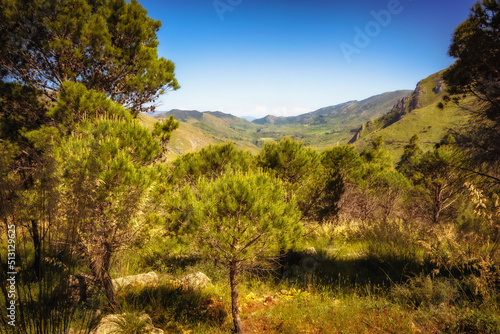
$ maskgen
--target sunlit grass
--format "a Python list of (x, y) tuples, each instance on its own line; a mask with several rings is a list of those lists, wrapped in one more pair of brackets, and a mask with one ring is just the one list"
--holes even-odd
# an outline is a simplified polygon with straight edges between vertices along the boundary
[[(463, 332), (496, 333), (500, 328), (500, 315), (497, 298), (488, 294), (486, 277), (463, 271), (458, 267), (442, 267), (428, 255), (434, 249), (443, 252), (456, 252), (454, 244), (445, 240), (456, 240), (458, 231), (398, 221), (378, 222), (345, 221), (307, 228), (305, 237), (294, 252), (302, 256), (309, 253), (311, 246), (315, 248), (319, 262), (315, 272), (298, 281), (283, 281), (279, 269), (269, 270), (259, 267), (242, 275), (239, 285), (239, 295), (242, 321), (247, 332), (254, 333), (457, 333)], [(122, 259), (131, 261), (130, 267), (122, 263), (123, 273), (131, 273), (131, 267), (157, 271), (161, 278), (160, 283), (153, 287), (135, 287), (119, 294), (120, 305), (129, 312), (146, 311), (151, 317), (155, 326), (171, 333), (231, 333), (232, 329), (230, 292), (227, 271), (200, 257), (184, 244), (179, 244), (173, 239), (167, 239), (163, 244), (156, 240), (145, 246), (142, 251), (123, 255)], [(201, 270), (211, 278), (211, 285), (201, 290), (189, 291), (182, 290), (172, 280)], [(427, 249), (422, 243), (432, 241), (437, 234), (435, 248)], [(485, 288), (474, 295), (475, 283)]]

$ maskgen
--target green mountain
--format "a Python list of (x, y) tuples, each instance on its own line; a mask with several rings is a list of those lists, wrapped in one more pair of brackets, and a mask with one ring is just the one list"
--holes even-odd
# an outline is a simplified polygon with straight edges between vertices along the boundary
[(286, 117), (269, 116), (251, 121), (218, 111), (174, 110), (153, 116), (140, 115), (145, 124), (151, 126), (155, 121), (164, 119), (172, 115), (181, 123), (180, 128), (174, 132), (168, 147), (168, 155), (172, 158), (185, 153), (197, 150), (206, 145), (228, 141), (232, 141), (239, 147), (256, 153), (267, 140), (277, 140), (286, 136), (303, 141), (305, 145), (311, 146), (321, 150), (337, 144), (352, 143), (360, 150), (368, 146), (372, 139), (379, 135), (383, 136), (394, 158), (398, 159), (410, 137), (415, 133), (420, 136), (422, 146), (427, 149), (439, 142), (449, 129), (460, 126), (466, 119), (458, 108), (451, 105), (443, 109), (437, 108), (445, 93), (445, 85), (440, 72), (432, 75), (418, 83), (414, 91), (402, 90), (380, 94), (361, 101), (351, 101), (336, 105), (322, 108), (302, 115)]
[(315, 111), (297, 116), (285, 117), (268, 116), (250, 122), (245, 119), (218, 111), (174, 110), (153, 116), (156, 120), (161, 120), (173, 115), (181, 124), (180, 129), (174, 132), (170, 144), (172, 155), (185, 153), (196, 149), (205, 143), (214, 143), (226, 141), (233, 141), (240, 147), (245, 148), (253, 152), (258, 151), (265, 141), (279, 139), (286, 136), (301, 140), (306, 144), (321, 149), (340, 143), (344, 143), (352, 137), (352, 131), (360, 127), (364, 122), (387, 113), (398, 100), (409, 95), (412, 91), (402, 90), (382, 94), (360, 101), (352, 101), (319, 109)]
[(173, 110), (167, 113), (162, 113), (154, 116), (145, 115), (141, 115), (141, 121), (152, 128), (155, 121), (166, 119), (172, 114), (180, 123), (180, 127), (173, 132), (170, 142), (167, 145), (167, 159), (174, 159), (178, 156), (186, 153), (196, 151), (211, 144), (222, 143), (228, 141), (233, 141), (238, 147), (256, 153), (260, 149), (247, 139), (256, 129), (246, 129), (246, 127), (253, 127), (253, 124), (245, 120), (232, 115), (226, 114), (219, 112), (205, 112), (181, 110)]
[(178, 120), (184, 123), (189, 124), (199, 129), (205, 133), (221, 140), (230, 140), (236, 142), (253, 142), (256, 137), (257, 126), (254, 124), (244, 119), (228, 114), (217, 111), (208, 111), (202, 112), (191, 110), (172, 110), (168, 112), (154, 116), (160, 120), (167, 118), (172, 115)]
[(278, 117), (270, 115), (260, 119), (254, 120), (253, 123), (263, 125), (267, 124), (280, 125), (298, 124), (317, 125), (328, 124), (357, 122), (361, 120), (369, 120), (387, 113), (397, 100), (412, 93), (408, 90), (398, 90), (400, 91), (390, 92), (374, 96), (361, 101), (351, 101), (344, 103), (319, 109), (315, 111), (296, 116), (284, 117)]
[(360, 150), (368, 146), (375, 137), (382, 135), (393, 157), (398, 158), (402, 153), (403, 149), (413, 134), (418, 134), (423, 148), (428, 149), (437, 144), (449, 130), (461, 126), (467, 119), (463, 112), (458, 107), (451, 104), (443, 109), (437, 107), (446, 93), (444, 81), (441, 76), (442, 72), (438, 72), (419, 82), (411, 95), (397, 101), (389, 113), (364, 123), (356, 132), (349, 142), (354, 144)]

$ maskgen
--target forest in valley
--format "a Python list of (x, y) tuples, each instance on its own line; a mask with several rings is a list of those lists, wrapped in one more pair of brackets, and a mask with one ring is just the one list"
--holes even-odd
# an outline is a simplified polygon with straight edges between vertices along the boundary
[(164, 92), (179, 89), (173, 62), (158, 56), (157, 32), (162, 23), (149, 17), (138, 1), (112, 0), (31, 1), (0, 0), (0, 282), (0, 333), (447, 333), (500, 333), (500, 2), (491, 0), (478, 1), (467, 20), (456, 28), (448, 53), (457, 61), (440, 74), (446, 88), (435, 109), (439, 113), (457, 109), (466, 121), (459, 126), (451, 127), (434, 144), (422, 143), (418, 134), (405, 133), (401, 153), (395, 157), (383, 136), (374, 131), (364, 147), (343, 143), (317, 149), (296, 138), (281, 136), (260, 143), (259, 152), (250, 152), (230, 141), (207, 145), (195, 151), (172, 157), (169, 143), (183, 126), (172, 115), (146, 125), (142, 116), (155, 110), (154, 103)]

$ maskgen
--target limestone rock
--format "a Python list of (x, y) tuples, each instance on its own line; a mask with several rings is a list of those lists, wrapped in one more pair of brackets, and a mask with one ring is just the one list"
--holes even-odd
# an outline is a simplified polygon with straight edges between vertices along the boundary
[(201, 272), (196, 272), (198, 273), (190, 274), (180, 279), (174, 281), (180, 284), (184, 287), (188, 289), (199, 289), (207, 287), (211, 282), (210, 278), (208, 276)]
[(313, 247), (309, 247), (304, 250), (305, 253), (309, 255), (314, 256), (318, 255), (318, 254), (315, 248)]
[(144, 286), (148, 285), (157, 284), (159, 280), (158, 276), (155, 272), (151, 271), (151, 272), (144, 274), (132, 275), (114, 279), (112, 281), (114, 287), (117, 291), (132, 285), (139, 285)]
[(141, 327), (141, 333), (146, 334), (163, 334), (164, 332), (162, 329), (156, 328), (154, 326), (151, 319), (148, 314), (142, 312), (142, 313), (131, 319), (124, 314), (115, 314), (109, 315), (103, 318), (100, 322), (98, 326), (94, 330), (89, 333), (94, 334), (115, 334), (124, 333), (127, 326), (133, 324), (135, 328)]
[(424, 98), (427, 93), (425, 89), (422, 84), (422, 81), (417, 84), (417, 86), (415, 90), (412, 94), (408, 102), (408, 112), (412, 112), (413, 110), (418, 109), (422, 107), (424, 103)]
[(445, 88), (445, 84), (443, 79), (439, 79), (436, 84), (437, 85), (433, 88), (433, 92), (436, 94), (439, 94), (443, 92)]

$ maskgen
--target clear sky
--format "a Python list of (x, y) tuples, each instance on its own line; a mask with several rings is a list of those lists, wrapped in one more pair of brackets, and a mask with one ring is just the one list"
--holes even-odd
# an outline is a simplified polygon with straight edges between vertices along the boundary
[(347, 1), (326, 0), (138, 0), (148, 11), (148, 15), (163, 22), (159, 33), (159, 55), (176, 63), (176, 75), (182, 89), (164, 95), (157, 110), (166, 111), (173, 109), (217, 110), (236, 115), (261, 117), (266, 115), (291, 116), (351, 100), (359, 100), (388, 91), (414, 88), (418, 81), (451, 65), (454, 61), (446, 54), (454, 29), (467, 18), (475, 0), (356, 0)]

